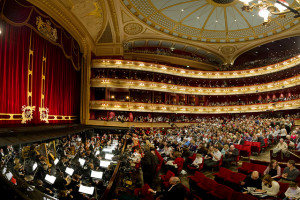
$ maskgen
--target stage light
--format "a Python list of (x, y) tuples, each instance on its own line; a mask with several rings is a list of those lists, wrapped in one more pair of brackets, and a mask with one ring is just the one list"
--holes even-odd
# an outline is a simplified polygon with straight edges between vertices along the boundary
[(105, 159), (108, 160), (112, 160), (112, 156), (113, 158), (114, 156), (115, 155), (108, 153), (105, 154)]
[(95, 171), (92, 170), (91, 173), (91, 177), (93, 178), (102, 179), (103, 175), (103, 172)]
[(59, 161), (57, 158), (56, 158), (54, 161), (54, 163), (56, 166)]
[(110, 161), (101, 160), (100, 163), (100, 167), (107, 168), (108, 168), (109, 164), (110, 166)]
[(82, 167), (84, 165), (86, 161), (83, 159), (79, 158), (79, 162)]
[(33, 165), (32, 170), (34, 171), (37, 167), (37, 163), (35, 162)]
[(55, 178), (57, 177), (53, 176), (47, 174), (45, 177), (45, 181), (52, 185), (55, 181), (57, 179)]
[(81, 185), (80, 184), (79, 191), (81, 193), (85, 193), (86, 194), (93, 195), (94, 191), (94, 187), (89, 187)]
[(74, 171), (74, 169), (67, 167), (65, 171), (65, 172), (71, 176), (73, 175)]

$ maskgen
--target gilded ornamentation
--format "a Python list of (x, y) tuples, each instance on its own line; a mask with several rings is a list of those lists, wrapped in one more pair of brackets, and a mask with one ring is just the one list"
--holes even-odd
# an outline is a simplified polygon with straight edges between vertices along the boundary
[(22, 119), (21, 123), (24, 124), (26, 124), (27, 121), (31, 121), (33, 118), (33, 111), (35, 111), (35, 106), (27, 106), (23, 105), (22, 108)]
[(235, 48), (234, 46), (224, 46), (220, 48), (220, 50), (222, 53), (227, 55), (230, 54), (234, 53), (236, 49)]
[(49, 123), (48, 118), (49, 109), (48, 108), (44, 108), (40, 107), (39, 109), (40, 115), (40, 121), (45, 121), (45, 123)]
[(124, 26), (124, 32), (129, 35), (135, 35), (141, 33), (143, 28), (140, 24), (134, 23), (130, 23)]
[(37, 17), (36, 23), (38, 31), (51, 40), (55, 42), (58, 38), (57, 33), (57, 29), (51, 27), (51, 22), (48, 20), (45, 21), (47, 22), (43, 22), (42, 18), (40, 17), (41, 16)]

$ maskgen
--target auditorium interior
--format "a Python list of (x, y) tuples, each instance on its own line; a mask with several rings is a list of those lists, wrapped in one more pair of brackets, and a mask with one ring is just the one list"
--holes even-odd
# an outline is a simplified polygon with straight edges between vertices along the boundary
[(296, 200), (300, 198), (300, 0), (0, 0), (0, 199), (51, 200), (243, 200), (269, 199)]

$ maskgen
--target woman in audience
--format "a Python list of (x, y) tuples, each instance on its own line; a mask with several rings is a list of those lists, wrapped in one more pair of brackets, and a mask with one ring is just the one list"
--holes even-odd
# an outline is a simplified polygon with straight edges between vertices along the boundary
[(262, 180), (262, 187), (261, 191), (260, 189), (255, 190), (258, 192), (263, 192), (267, 194), (269, 196), (277, 196), (278, 193), (280, 189), (280, 187), (279, 183), (273, 180), (270, 175), (265, 175)]
[(281, 175), (281, 167), (279, 166), (277, 161), (275, 160), (271, 160), (270, 164), (269, 165), (264, 172), (264, 175), (270, 175), (272, 179), (279, 180), (279, 179)]

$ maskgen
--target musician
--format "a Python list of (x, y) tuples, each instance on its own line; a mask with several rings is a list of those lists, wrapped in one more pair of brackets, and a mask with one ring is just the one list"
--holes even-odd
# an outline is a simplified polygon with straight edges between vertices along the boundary
[(1, 147), (0, 152), (0, 159), (1, 161), (4, 160), (5, 155), (3, 149)]
[(52, 195), (53, 193), (53, 191), (48, 188), (45, 188), (43, 185), (43, 181), (42, 180), (39, 180), (38, 179), (37, 184), (35, 188), (43, 193), (45, 193), (49, 195)]

